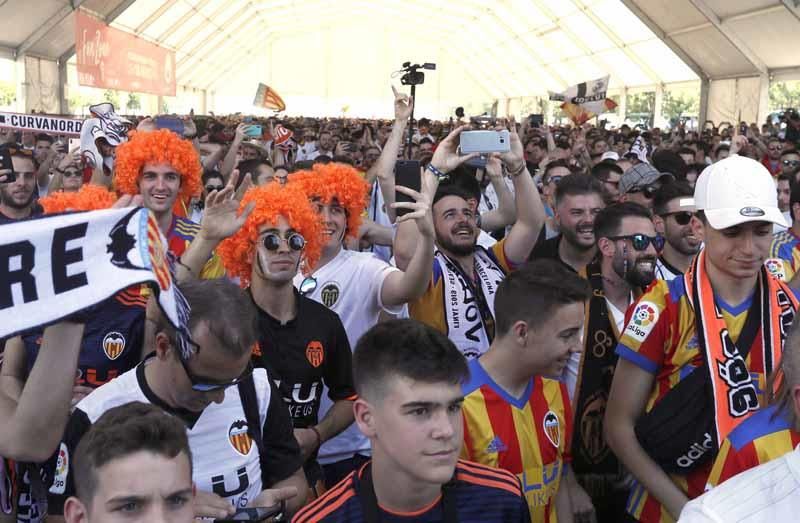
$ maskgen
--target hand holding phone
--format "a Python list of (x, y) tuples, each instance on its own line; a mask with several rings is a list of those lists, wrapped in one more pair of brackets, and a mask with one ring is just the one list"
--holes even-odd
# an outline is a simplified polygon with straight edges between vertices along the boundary
[(16, 173), (14, 172), (12, 159), (10, 154), (7, 149), (0, 148), (0, 176), (5, 175), (5, 179), (0, 182), (5, 183), (13, 183), (16, 179)]
[(249, 125), (245, 131), (245, 136), (259, 138), (263, 135), (263, 129), (261, 125)]
[(496, 130), (482, 130), (478, 131), (465, 131), (460, 134), (460, 151), (462, 154), (477, 153), (490, 153), (497, 152), (501, 153), (510, 151), (510, 135), (508, 130), (494, 131)]
[[(421, 163), (417, 160), (397, 160), (395, 167), (395, 185), (409, 188), (419, 192), (421, 189)], [(415, 202), (413, 198), (399, 191), (395, 191), (395, 202)], [(410, 213), (413, 209), (397, 208), (395, 211), (397, 217)]]

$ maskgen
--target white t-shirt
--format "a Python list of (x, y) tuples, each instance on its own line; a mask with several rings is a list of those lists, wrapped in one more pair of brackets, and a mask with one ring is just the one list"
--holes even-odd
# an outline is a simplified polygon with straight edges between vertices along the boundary
[(297, 152), (297, 156), (295, 161), (300, 161), (313, 160), (320, 154), (317, 150), (317, 146), (316, 142), (308, 142), (301, 146), (298, 146)]
[[(386, 277), (398, 269), (381, 260), (371, 253), (351, 251), (342, 249), (334, 259), (311, 274), (317, 281), (316, 288), (308, 297), (325, 305), (338, 314), (346, 331), (352, 349), (354, 349), (359, 338), (369, 329), (377, 323), (382, 310), (392, 314), (400, 314), (404, 306), (386, 307), (381, 300), (381, 290)], [(323, 464), (327, 464), (351, 458), (356, 452), (370, 454), (370, 444), (355, 423), (339, 435), (324, 443), (319, 450), (318, 461)], [(319, 414), (321, 420), (333, 404), (324, 389)], [(305, 276), (299, 273), (293, 281), (298, 289)]]
[(736, 475), (715, 488), (685, 505), (681, 513), (679, 523), (752, 523), (771, 522), (778, 523), (798, 521), (800, 512), (800, 446), (793, 451), (774, 460)]

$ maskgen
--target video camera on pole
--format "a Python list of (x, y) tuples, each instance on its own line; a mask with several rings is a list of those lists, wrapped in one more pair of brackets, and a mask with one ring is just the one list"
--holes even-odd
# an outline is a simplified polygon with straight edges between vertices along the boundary
[[(424, 83), (425, 74), (418, 69), (436, 70), (436, 65), (432, 63), (417, 64), (411, 65), (411, 61), (403, 62), (401, 70), (397, 73), (404, 73), (400, 80), (402, 85), (410, 85), (411, 89), (410, 96), (412, 103), (415, 103), (415, 96), (416, 86)], [(411, 159), (411, 147), (413, 139), (414, 123), (414, 117), (413, 112), (414, 108), (412, 105), (412, 111), (409, 120), (409, 132), (406, 145), (407, 158)]]

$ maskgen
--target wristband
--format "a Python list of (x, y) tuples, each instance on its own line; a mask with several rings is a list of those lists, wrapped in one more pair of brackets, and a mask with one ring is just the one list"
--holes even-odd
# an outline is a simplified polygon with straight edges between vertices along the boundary
[(308, 428), (313, 431), (315, 433), (317, 440), (317, 448), (321, 448), (322, 441), (321, 436), (318, 430), (315, 426), (312, 426)]
[(440, 182), (443, 181), (447, 180), (450, 176), (448, 174), (444, 173), (430, 163), (426, 166), (426, 170), (428, 170), (432, 172)]
[(525, 162), (522, 162), (521, 167), (515, 172), (508, 171), (509, 176), (513, 178), (517, 177), (525, 171), (527, 166), (526, 166)]

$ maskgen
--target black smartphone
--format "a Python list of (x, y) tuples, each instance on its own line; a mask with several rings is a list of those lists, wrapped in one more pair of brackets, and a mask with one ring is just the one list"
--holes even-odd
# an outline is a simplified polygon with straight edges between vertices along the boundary
[(529, 117), (530, 126), (533, 128), (539, 128), (544, 122), (544, 115), (542, 114), (530, 114)]
[[(417, 191), (421, 191), (421, 163), (417, 160), (397, 160), (395, 167), (395, 186), (403, 186)], [(411, 202), (415, 201), (412, 197), (395, 190), (395, 198), (396, 202)], [(412, 211), (411, 209), (399, 208), (396, 211), (396, 216), (400, 217)]]
[(14, 172), (12, 159), (9, 151), (5, 148), (0, 148), (0, 170), (10, 170), (10, 173), (6, 174), (6, 179), (4, 183), (12, 183), (16, 181), (16, 173)]
[(286, 521), (284, 517), (285, 507), (285, 503), (281, 504), (269, 507), (240, 508), (231, 516), (227, 518), (218, 518), (213, 521), (217, 523), (256, 522), (266, 521), (269, 517), (274, 522), (279, 522)]

